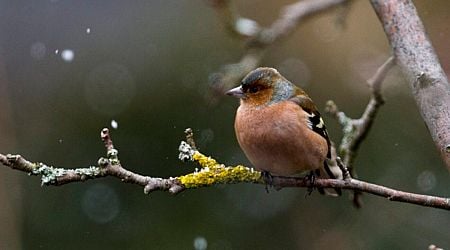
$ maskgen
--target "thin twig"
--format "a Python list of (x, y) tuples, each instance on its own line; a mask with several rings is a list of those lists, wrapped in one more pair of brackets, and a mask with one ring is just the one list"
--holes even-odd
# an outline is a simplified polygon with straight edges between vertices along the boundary
[(41, 176), (41, 185), (49, 185), (58, 186), (76, 182), (82, 182), (87, 180), (111, 176), (121, 179), (123, 182), (136, 184), (144, 187), (144, 192), (148, 193), (154, 190), (164, 190), (174, 194), (179, 192), (185, 188), (174, 178), (167, 179), (144, 176), (130, 171), (123, 168), (118, 158), (118, 150), (115, 149), (108, 129), (104, 128), (101, 132), (101, 138), (105, 145), (107, 152), (108, 158), (100, 158), (98, 161), (98, 166), (91, 166), (87, 168), (78, 168), (72, 169), (58, 168), (42, 163), (32, 163), (21, 156), (8, 154), (6, 155), (0, 154), (0, 163), (8, 167), (33, 175), (37, 175)]
[(351, 170), (353, 161), (356, 155), (360, 145), (368, 133), (373, 123), (380, 106), (384, 103), (381, 93), (381, 85), (390, 69), (394, 66), (395, 62), (394, 57), (389, 57), (386, 62), (377, 69), (377, 71), (372, 78), (367, 81), (371, 89), (371, 98), (364, 111), (361, 117), (357, 119), (353, 119), (349, 117), (343, 112), (339, 110), (336, 104), (332, 101), (328, 101), (326, 107), (326, 111), (338, 120), (344, 133), (340, 146), (340, 153), (344, 160), (344, 164)]
[(254, 43), (260, 46), (268, 46), (292, 33), (299, 25), (300, 21), (315, 14), (320, 13), (324, 11), (330, 10), (332, 8), (348, 2), (348, 0), (303, 0), (286, 6), (283, 9), (279, 18), (275, 21), (274, 21), (270, 27), (266, 29), (262, 29), (260, 33), (252, 39), (254, 40), (249, 43)]
[[(371, 90), (371, 98), (364, 111), (361, 117), (357, 119), (353, 119), (349, 117), (343, 112), (339, 110), (336, 104), (332, 101), (328, 101), (326, 106), (326, 111), (337, 119), (342, 128), (343, 134), (339, 150), (340, 154), (343, 158), (344, 165), (348, 168), (352, 177), (357, 177), (357, 175), (353, 165), (354, 160), (358, 152), (361, 143), (366, 137), (372, 126), (379, 108), (385, 103), (381, 94), (381, 85), (390, 69), (395, 65), (395, 60), (393, 56), (391, 56), (378, 68), (376, 72), (367, 82)], [(352, 197), (355, 207), (360, 207), (361, 205), (360, 193), (355, 192)]]
[[(330, 179), (316, 179), (313, 186), (325, 188), (338, 188), (368, 193), (386, 198), (391, 201), (395, 201), (414, 204), (429, 207), (439, 208), (441, 209), (450, 210), (450, 199), (447, 198), (425, 195), (411, 193), (397, 190), (383, 186), (370, 183), (355, 179), (346, 180)], [(274, 177), (273, 181), (274, 185), (284, 187), (307, 187), (312, 184), (305, 178), (301, 179), (297, 178), (279, 177)]]
[(186, 141), (190, 147), (194, 150), (198, 150), (197, 149), (193, 135), (193, 132), (191, 128), (186, 128), (184, 132), (186, 137)]

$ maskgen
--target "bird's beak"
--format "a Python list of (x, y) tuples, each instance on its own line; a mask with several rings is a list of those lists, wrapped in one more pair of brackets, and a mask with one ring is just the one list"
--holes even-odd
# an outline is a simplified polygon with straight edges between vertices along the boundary
[(225, 94), (231, 96), (238, 98), (245, 98), (245, 95), (243, 91), (241, 86), (237, 86), (239, 87), (236, 87), (232, 89), (227, 91)]

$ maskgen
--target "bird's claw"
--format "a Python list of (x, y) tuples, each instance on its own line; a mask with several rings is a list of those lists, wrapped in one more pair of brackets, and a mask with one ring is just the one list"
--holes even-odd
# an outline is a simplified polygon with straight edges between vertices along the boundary
[[(311, 194), (314, 190), (315, 187), (314, 187), (316, 179), (319, 174), (319, 173), (312, 171), (304, 177), (306, 182), (308, 182), (308, 186), (306, 195), (305, 196), (305, 197), (311, 195)], [(322, 188), (318, 187), (317, 189), (320, 194), (325, 194), (325, 190)]]
[(307, 181), (309, 184), (307, 190), (307, 192), (305, 196), (310, 196), (312, 193), (314, 189), (314, 185), (316, 177), (315, 173), (312, 171), (304, 177), (305, 181)]
[(269, 192), (269, 187), (273, 187), (273, 177), (270, 172), (266, 171), (262, 171), (261, 175), (262, 175), (265, 185), (265, 189), (268, 194)]

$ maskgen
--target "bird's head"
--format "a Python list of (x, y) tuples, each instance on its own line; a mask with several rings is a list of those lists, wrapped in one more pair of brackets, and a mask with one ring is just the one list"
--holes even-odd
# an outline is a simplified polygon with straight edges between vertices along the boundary
[(227, 95), (233, 96), (241, 99), (241, 103), (248, 104), (255, 106), (262, 105), (289, 99), (294, 90), (295, 86), (287, 80), (274, 68), (261, 67), (252, 71), (245, 76), (238, 87), (232, 89), (226, 92)]

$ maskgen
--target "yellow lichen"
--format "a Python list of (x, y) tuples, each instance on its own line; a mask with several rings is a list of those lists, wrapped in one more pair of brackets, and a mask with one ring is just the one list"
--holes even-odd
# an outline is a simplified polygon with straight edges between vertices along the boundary
[(216, 184), (226, 184), (248, 182), (262, 182), (261, 173), (250, 168), (240, 165), (233, 167), (227, 167), (222, 164), (219, 164), (215, 159), (206, 156), (197, 151), (193, 155), (193, 160), (199, 163), (201, 169), (193, 173), (182, 176), (177, 177), (180, 182), (187, 188), (193, 188), (205, 186), (210, 186)]
[(193, 156), (194, 161), (197, 161), (201, 167), (205, 168), (208, 167), (213, 167), (219, 164), (217, 162), (214, 158), (208, 157), (204, 155), (197, 151), (193, 154), (192, 158)]

